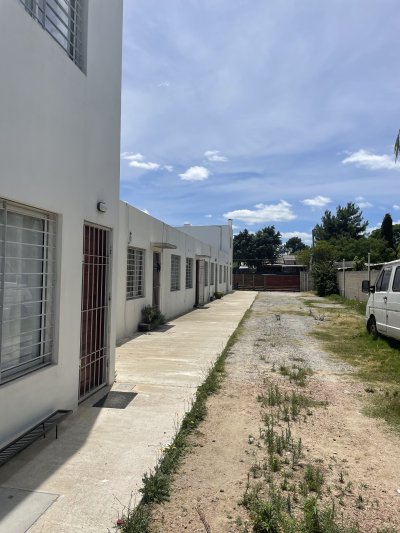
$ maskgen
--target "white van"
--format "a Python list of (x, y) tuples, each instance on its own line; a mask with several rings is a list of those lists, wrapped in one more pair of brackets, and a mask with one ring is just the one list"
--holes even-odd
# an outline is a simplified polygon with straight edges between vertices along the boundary
[(400, 340), (400, 260), (395, 260), (384, 265), (376, 281), (375, 285), (370, 285), (368, 280), (362, 282), (362, 291), (370, 293), (366, 310), (366, 326), (369, 333), (374, 337), (380, 334)]

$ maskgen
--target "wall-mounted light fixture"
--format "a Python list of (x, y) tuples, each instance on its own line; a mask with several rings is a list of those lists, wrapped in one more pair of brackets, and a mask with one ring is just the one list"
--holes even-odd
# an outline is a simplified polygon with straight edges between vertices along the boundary
[(97, 209), (99, 212), (106, 213), (107, 211), (107, 206), (105, 202), (98, 202), (97, 205)]

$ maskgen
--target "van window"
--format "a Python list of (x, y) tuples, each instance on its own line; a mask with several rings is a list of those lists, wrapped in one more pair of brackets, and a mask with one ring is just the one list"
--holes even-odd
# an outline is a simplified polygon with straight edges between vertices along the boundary
[(388, 290), (391, 273), (391, 267), (389, 268), (385, 268), (381, 274), (380, 275), (376, 284), (376, 292), (385, 292)]
[(400, 292), (400, 267), (397, 267), (396, 270), (393, 282), (392, 289), (395, 292)]

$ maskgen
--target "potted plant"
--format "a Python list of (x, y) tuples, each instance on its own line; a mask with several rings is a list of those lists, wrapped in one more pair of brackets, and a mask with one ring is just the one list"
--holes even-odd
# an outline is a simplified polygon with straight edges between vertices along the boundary
[(139, 331), (150, 331), (163, 324), (167, 321), (164, 316), (160, 311), (157, 306), (146, 305), (148, 306), (143, 307), (141, 312), (142, 316), (142, 320), (139, 324)]

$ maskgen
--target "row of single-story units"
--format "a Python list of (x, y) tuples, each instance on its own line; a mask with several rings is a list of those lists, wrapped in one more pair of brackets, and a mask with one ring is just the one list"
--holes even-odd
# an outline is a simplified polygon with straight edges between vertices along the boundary
[[(112, 383), (115, 371), (115, 344), (136, 333), (144, 306), (155, 306), (169, 319), (209, 302), (216, 292), (227, 293), (232, 289), (232, 225), (174, 228), (123, 202), (117, 202), (118, 217), (114, 226), (109, 225), (108, 211), (94, 223), (82, 218), (73, 236), (75, 254), (69, 255), (69, 242), (64, 236), (68, 222), (82, 217), (66, 216), (0, 198), (0, 402), (6, 407), (0, 414), (0, 448), (56, 411), (74, 409), (78, 403), (103, 386)], [(20, 409), (11, 409), (18, 396)], [(206, 240), (193, 237), (197, 233)]]
[(118, 245), (118, 267), (117, 338), (119, 342), (136, 331), (141, 319), (141, 312), (144, 307), (150, 305), (156, 305), (167, 319), (178, 315), (191, 309), (196, 305), (202, 305), (210, 300), (216, 292), (228, 293), (232, 288), (232, 225), (214, 226), (184, 226), (180, 228), (174, 228), (121, 201), (120, 211)]

